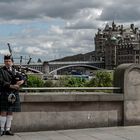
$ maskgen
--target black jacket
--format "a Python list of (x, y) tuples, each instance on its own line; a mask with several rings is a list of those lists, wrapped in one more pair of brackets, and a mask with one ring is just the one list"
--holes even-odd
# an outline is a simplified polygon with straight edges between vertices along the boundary
[(18, 80), (22, 80), (22, 75), (18, 75), (15, 69), (12, 67), (12, 71), (9, 71), (5, 66), (1, 68), (0, 69), (0, 91), (3, 92), (7, 92), (12, 91), (14, 90), (10, 88), (10, 84), (15, 85)]

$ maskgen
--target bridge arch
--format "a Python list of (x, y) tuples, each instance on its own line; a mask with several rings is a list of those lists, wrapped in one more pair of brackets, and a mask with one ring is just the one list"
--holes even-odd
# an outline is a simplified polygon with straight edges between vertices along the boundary
[(48, 73), (51, 74), (52, 74), (58, 71), (59, 70), (60, 70), (71, 67), (84, 67), (94, 70), (98, 70), (102, 69), (95, 66), (88, 65), (84, 64), (80, 64), (78, 65), (69, 65), (60, 67)]
[(21, 69), (22, 69), (33, 72), (33, 73), (44, 74), (40, 71), (29, 67), (26, 67), (22, 66)]

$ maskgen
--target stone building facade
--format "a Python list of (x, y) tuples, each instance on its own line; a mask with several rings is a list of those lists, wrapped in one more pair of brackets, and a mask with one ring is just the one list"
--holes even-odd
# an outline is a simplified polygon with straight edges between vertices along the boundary
[(94, 39), (95, 41), (95, 48), (96, 54), (95, 59), (97, 60), (104, 61), (106, 70), (107, 69), (113, 69), (120, 64), (127, 63), (140, 63), (140, 32), (139, 28), (135, 27), (134, 24), (131, 24), (130, 27), (126, 28), (123, 27), (123, 25), (119, 25), (117, 26), (113, 21), (111, 26), (110, 27), (107, 23), (103, 30), (99, 29), (98, 30), (97, 34), (96, 34)]

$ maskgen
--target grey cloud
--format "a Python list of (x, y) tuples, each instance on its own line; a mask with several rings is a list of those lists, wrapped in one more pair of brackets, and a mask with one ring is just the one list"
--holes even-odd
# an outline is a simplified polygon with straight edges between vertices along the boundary
[(72, 0), (70, 1), (66, 0), (68, 1), (60, 0), (55, 0), (55, 3), (54, 1), (53, 6), (50, 2), (48, 5), (46, 9), (46, 15), (52, 17), (59, 17), (65, 19), (69, 19), (76, 16), (75, 15), (78, 11), (79, 13), (79, 10), (86, 8), (92, 8), (96, 7), (96, 8), (100, 7), (100, 3), (96, 1), (97, 2), (89, 0), (84, 1), (78, 0)]
[[(33, 27), (31, 26), (23, 31), (18, 32), (18, 34), (12, 34), (11, 39), (5, 38), (5, 42), (11, 42), (14, 48), (19, 46), (22, 48), (20, 53), (30, 55), (32, 53), (33, 57), (36, 57), (36, 51), (39, 52), (37, 57), (39, 57), (43, 60), (47, 60), (59, 58), (64, 56), (71, 55), (79, 53), (85, 53), (94, 50), (94, 36), (97, 31), (97, 28), (109, 21), (116, 20), (125, 23), (130, 21), (132, 22), (137, 20), (138, 22), (140, 15), (139, 0), (132, 1), (128, 0), (120, 0), (116, 1), (110, 0), (104, 1), (106, 0), (85, 0), (87, 1), (81, 0), (23, 0), (13, 0), (9, 2), (6, 0), (0, 0), (0, 19), (6, 20), (10, 23), (11, 20), (27, 20), (32, 21), (47, 18), (54, 18), (57, 26), (61, 26), (62, 33), (55, 31), (55, 27), (53, 30), (49, 29), (43, 30), (39, 29), (39, 26)], [(94, 17), (94, 9), (98, 9), (102, 9), (102, 13), (100, 17)], [(61, 25), (56, 22), (58, 18), (64, 21)], [(44, 44), (48, 42), (52, 42), (52, 47), (46, 45)], [(87, 19), (89, 14), (93, 15), (91, 18)], [(70, 23), (63, 26), (63, 24), (66, 22)], [(44, 22), (48, 25), (47, 21)], [(87, 13), (83, 13), (86, 11), (87, 9)], [(30, 49), (30, 54), (28, 52)], [(32, 52), (33, 47), (34, 51)], [(91, 9), (93, 10), (91, 13)]]
[[(140, 2), (139, 0), (132, 1), (128, 0), (117, 0), (119, 1), (107, 0), (109, 1), (101, 0), (96, 1), (94, 0), (88, 0), (84, 1), (80, 0), (33, 0), (14, 0), (10, 1), (6, 0), (0, 0), (0, 19), (7, 20), (29, 20), (42, 18), (46, 17), (66, 19), (73, 19), (78, 18), (77, 15), (80, 11), (80, 10), (88, 8), (99, 8), (103, 9), (103, 11), (101, 17), (97, 19), (105, 21), (114, 19), (119, 20), (125, 21), (139, 20), (140, 10), (139, 6)], [(69, 27), (70, 28), (94, 28), (92, 24), (87, 24), (83, 22), (84, 23), (77, 23), (77, 25)]]
[[(37, 57), (42, 58), (42, 60), (50, 60), (66, 56), (80, 53), (84, 53), (95, 50), (94, 49), (93, 35), (93, 30), (70, 30), (66, 29), (68, 30), (63, 30), (63, 32), (62, 34), (58, 34), (55, 32), (51, 32), (51, 36), (49, 33), (47, 34), (42, 35), (41, 33), (35, 36), (31, 37), (30, 34), (32, 35), (34, 31), (35, 30), (30, 31), (28, 36), (25, 36), (21, 34), (15, 37), (16, 39), (16, 45), (14, 41), (14, 39), (9, 40), (11, 43), (12, 48), (19, 47), (21, 47), (19, 54), (24, 54), (31, 55), (33, 58), (34, 59)], [(50, 47), (47, 46), (43, 47), (44, 44), (47, 44), (47, 42), (53, 42), (52, 46)]]
[(0, 0), (0, 3), (10, 3), (17, 2), (17, 0), (11, 0), (13, 1), (9, 0)]
[(9, 20), (10, 19), (19, 20), (23, 19), (24, 20), (29, 20), (37, 18), (48, 17), (56, 18), (69, 19), (74, 17), (77, 13), (80, 10), (84, 8), (98, 8), (102, 6), (101, 0), (100, 1), (88, 0), (84, 1), (78, 0), (74, 0), (68, 1), (70, 0), (33, 0), (15, 0), (11, 2), (6, 1), (2, 0), (1, 2), (0, 0), (0, 18), (3, 19)]
[(139, 8), (140, 1), (138, 1), (136, 0), (135, 2), (131, 1), (127, 1), (125, 0), (121, 2), (119, 1), (118, 1), (115, 3), (114, 1), (113, 5), (107, 6), (109, 7), (104, 7), (104, 8), (100, 17), (99, 20), (107, 21), (110, 20), (114, 20), (126, 22), (131, 22), (140, 20), (140, 6)]
[(98, 27), (98, 25), (96, 24), (91, 21), (92, 22), (86, 21), (83, 20), (85, 19), (81, 20), (77, 22), (65, 27), (67, 29), (97, 29)]

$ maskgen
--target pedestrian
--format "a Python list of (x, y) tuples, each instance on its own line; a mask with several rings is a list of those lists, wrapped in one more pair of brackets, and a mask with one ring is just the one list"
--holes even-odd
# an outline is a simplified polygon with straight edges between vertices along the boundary
[(8, 135), (13, 136), (14, 134), (11, 130), (11, 124), (13, 117), (13, 112), (20, 112), (21, 110), (20, 105), (19, 90), (20, 86), (24, 83), (24, 77), (17, 71), (16, 70), (13, 65), (13, 60), (11, 55), (5, 55), (4, 58), (4, 63), (5, 65), (1, 68), (0, 69), (0, 111), (1, 119), (0, 117), (1, 122), (1, 126), (0, 135)]

